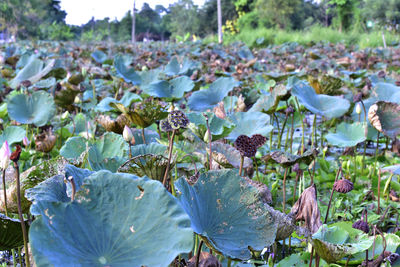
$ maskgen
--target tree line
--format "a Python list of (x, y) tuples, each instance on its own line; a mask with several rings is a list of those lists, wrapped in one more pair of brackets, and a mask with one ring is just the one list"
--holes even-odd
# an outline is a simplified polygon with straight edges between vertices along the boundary
[[(241, 31), (248, 31), (259, 27), (293, 30), (303, 30), (316, 25), (336, 28), (340, 31), (356, 30), (361, 31), (368, 31), (372, 28), (385, 28), (394, 31), (398, 31), (400, 22), (400, 0), (323, 0), (319, 1), (301, 0), (207, 0), (204, 5), (200, 7), (194, 4), (192, 0), (179, 0), (167, 7), (158, 4), (153, 10), (147, 2), (141, 7), (137, 7), (133, 10), (128, 10), (122, 20), (112, 20), (108, 18), (97, 20), (93, 18), (85, 24), (78, 26), (67, 25), (65, 21), (67, 13), (60, 8), (60, 0), (2, 0), (0, 4), (0, 33), (7, 36), (14, 36), (19, 39), (103, 41), (110, 40), (117, 42), (130, 41), (134, 32), (136, 41), (149, 40), (167, 40), (171, 38), (204, 37), (217, 34), (218, 30), (217, 15), (217, 1), (221, 1), (221, 15), (224, 34), (229, 34), (233, 35)], [(134, 31), (132, 31), (132, 15), (134, 15)]]

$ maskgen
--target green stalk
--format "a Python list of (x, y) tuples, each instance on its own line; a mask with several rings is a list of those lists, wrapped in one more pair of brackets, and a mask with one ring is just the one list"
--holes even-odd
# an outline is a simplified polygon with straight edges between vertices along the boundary
[(6, 170), (4, 169), (2, 173), (2, 177), (3, 189), (4, 197), (5, 211), (5, 215), (8, 217), (7, 199), (6, 187), (5, 178), (5, 174)]
[(195, 267), (199, 267), (199, 263), (201, 251), (203, 243), (203, 240), (201, 240), (199, 246), (196, 257), (196, 260)]
[(22, 214), (21, 199), (20, 180), (20, 176), (18, 162), (14, 160), (14, 167), (16, 175), (17, 187), (17, 195), (18, 209), (18, 213), (21, 224), (21, 226), (23, 234), (24, 245), (25, 253), (25, 260), (26, 266), (30, 267), (29, 258), (28, 239), (28, 237), (24, 219)]
[(277, 148), (280, 149), (282, 137), (284, 131), (288, 118), (288, 114), (286, 114), (286, 116), (280, 132), (279, 135), (278, 139), (278, 143)]
[(288, 168), (285, 168), (283, 183), (283, 213), (285, 213), (285, 209), (286, 195), (286, 178), (288, 170)]
[[(364, 148), (362, 162), (362, 169), (365, 169), (365, 160), (366, 150), (367, 142), (365, 139), (364, 144)], [(362, 100), (360, 101), (361, 103), (363, 108), (364, 114), (364, 121), (367, 125), (366, 110), (365, 106)], [(379, 135), (379, 132), (378, 133)]]
[(379, 150), (379, 141), (380, 133), (378, 130), (377, 137), (377, 142), (376, 142), (377, 144), (375, 154), (374, 168), (372, 174), (374, 174), (376, 169), (377, 161)]
[[(327, 222), (328, 217), (329, 215), (329, 211), (331, 204), (334, 191), (334, 186), (332, 186), (332, 188), (329, 201), (326, 214), (324, 221), (324, 224), (328, 223)], [(342, 166), (340, 166), (338, 170), (336, 175), (334, 183), (335, 182), (336, 182), (339, 176), (341, 171), (342, 171)]]
[(301, 155), (303, 155), (304, 148), (304, 144), (305, 128), (303, 119), (301, 115), (300, 107), (297, 97), (295, 97), (296, 105), (300, 115), (300, 119), (302, 124), (302, 132), (301, 149)]
[(244, 156), (241, 155), (241, 159), (239, 171), (239, 175), (242, 176), (242, 173), (244, 161)]
[(318, 115), (314, 114), (313, 124), (312, 129), (311, 140), (312, 144), (311, 142), (311, 147), (315, 147), (314, 146), (316, 143), (316, 116)]
[(172, 133), (172, 135), (169, 144), (169, 148), (168, 161), (166, 170), (164, 174), (163, 183), (164, 186), (166, 186), (170, 167), (170, 163), (172, 156), (173, 147), (174, 139), (176, 132), (175, 128)]
[(255, 156), (254, 155), (253, 159), (255, 163), (256, 171), (256, 173), (257, 181), (260, 182), (260, 180), (258, 168), (257, 160)]

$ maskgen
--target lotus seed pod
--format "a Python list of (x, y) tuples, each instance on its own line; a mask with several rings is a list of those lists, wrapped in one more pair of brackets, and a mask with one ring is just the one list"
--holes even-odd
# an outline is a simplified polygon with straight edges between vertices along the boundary
[(170, 124), (168, 120), (169, 119), (163, 119), (165, 120), (161, 120), (160, 123), (160, 127), (161, 131), (166, 132), (174, 131), (173, 130), (173, 129)]
[(353, 190), (354, 186), (352, 182), (346, 179), (339, 179), (341, 180), (337, 180), (334, 184), (334, 190), (341, 193), (347, 193)]
[(173, 129), (186, 128), (188, 127), (189, 121), (185, 114), (181, 111), (179, 110), (175, 110), (171, 112), (170, 112), (168, 116), (168, 121), (170, 125)]
[(362, 231), (368, 234), (370, 229), (369, 230), (369, 226), (368, 223), (362, 220), (359, 220), (355, 222), (352, 226), (354, 228)]
[(250, 157), (254, 157), (256, 153), (257, 149), (256, 145), (254, 145), (249, 137), (245, 135), (241, 135), (235, 140), (234, 145), (234, 147), (239, 151), (242, 156)]

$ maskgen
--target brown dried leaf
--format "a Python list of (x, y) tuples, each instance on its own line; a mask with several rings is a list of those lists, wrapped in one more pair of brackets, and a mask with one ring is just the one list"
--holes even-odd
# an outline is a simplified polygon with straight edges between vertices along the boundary
[[(222, 267), (221, 263), (218, 260), (215, 256), (207, 252), (202, 251), (200, 255), (199, 264), (198, 266), (201, 267)], [(188, 262), (188, 263), (187, 267), (195, 267), (196, 261), (196, 256), (193, 256)]]
[(318, 207), (316, 187), (314, 183), (313, 185), (304, 190), (300, 197), (291, 209), (291, 213), (295, 214), (297, 220), (305, 221), (307, 229), (313, 234), (318, 231), (319, 228), (322, 224), (320, 217), (320, 211)]
[(52, 132), (51, 130), (47, 131), (46, 131), (36, 136), (35, 137), (36, 150), (38, 151), (45, 152), (50, 152), (53, 148), (56, 142), (56, 137)]

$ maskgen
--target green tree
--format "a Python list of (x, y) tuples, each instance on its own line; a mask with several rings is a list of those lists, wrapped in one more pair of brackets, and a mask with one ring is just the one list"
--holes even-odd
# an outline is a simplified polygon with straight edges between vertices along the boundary
[(396, 25), (400, 24), (400, 0), (378, 0), (380, 1), (372, 0), (364, 0), (364, 4), (362, 10), (363, 17), (365, 21), (369, 20), (373, 20), (381, 26), (391, 26), (392, 30), (396, 28)]
[(291, 17), (294, 13), (298, 11), (301, 6), (302, 0), (257, 0), (255, 7), (258, 13), (260, 20), (264, 25), (268, 27), (272, 27), (276, 26), (282, 29), (287, 29), (292, 27)]
[(168, 31), (174, 35), (178, 35), (182, 36), (189, 32), (190, 33), (198, 34), (200, 31), (200, 27), (199, 29), (200, 23), (198, 14), (198, 7), (194, 4), (192, 0), (179, 0), (179, 1), (169, 6), (169, 13), (163, 16), (164, 24)]

